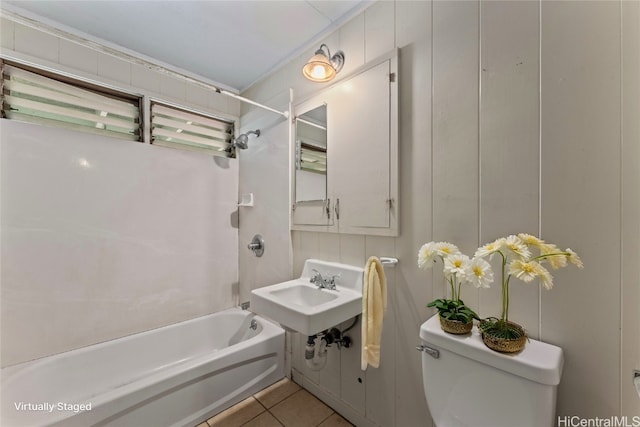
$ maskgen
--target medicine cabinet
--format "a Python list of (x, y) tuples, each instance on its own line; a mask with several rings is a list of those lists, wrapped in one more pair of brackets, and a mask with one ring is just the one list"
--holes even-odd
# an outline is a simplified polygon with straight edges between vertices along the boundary
[(298, 230), (393, 236), (398, 236), (398, 94), (397, 49), (390, 53), (366, 64), (347, 77), (295, 106), (293, 149), (292, 198), (292, 229)]

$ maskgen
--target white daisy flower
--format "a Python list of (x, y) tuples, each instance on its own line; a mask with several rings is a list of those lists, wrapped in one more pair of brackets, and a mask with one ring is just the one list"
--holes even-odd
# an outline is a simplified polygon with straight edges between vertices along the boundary
[(531, 253), (524, 242), (516, 235), (511, 235), (506, 238), (504, 243), (504, 247), (510, 252), (523, 259), (528, 259), (531, 257)]
[(503, 247), (506, 239), (504, 238), (500, 238), (492, 242), (487, 244), (477, 249), (474, 255), (474, 258), (479, 257), (484, 257), (488, 255), (492, 255)]
[(469, 257), (461, 253), (457, 253), (446, 257), (444, 260), (444, 273), (446, 277), (450, 277), (454, 275), (461, 280), (465, 278), (465, 272), (467, 268), (470, 263)]
[(541, 244), (544, 244), (544, 241), (535, 236), (525, 233), (520, 233), (517, 235), (523, 242), (523, 243), (529, 246), (540, 247)]
[(470, 262), (465, 272), (465, 279), (478, 288), (489, 288), (489, 284), (494, 280), (493, 272), (489, 263), (483, 259), (475, 256)]
[(545, 258), (549, 263), (554, 270), (563, 267), (567, 266), (567, 255), (562, 251), (554, 244), (544, 244), (540, 246), (541, 256)]
[(435, 242), (428, 242), (422, 246), (419, 250), (418, 255), (418, 267), (421, 269), (428, 269), (432, 267), (435, 262), (435, 258), (438, 254), (435, 248)]
[(448, 242), (438, 242), (436, 243), (435, 244), (435, 249), (440, 256), (447, 257), (447, 256), (456, 254), (460, 253), (460, 252), (457, 246)]
[(549, 272), (536, 261), (525, 261), (518, 259), (511, 261), (509, 265), (508, 275), (512, 275), (521, 280), (527, 283), (531, 282), (537, 277), (538, 277), (546, 271)]

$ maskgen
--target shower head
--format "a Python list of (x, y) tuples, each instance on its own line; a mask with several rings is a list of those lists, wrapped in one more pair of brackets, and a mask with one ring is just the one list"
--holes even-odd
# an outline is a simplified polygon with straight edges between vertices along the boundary
[(248, 147), (248, 135), (253, 134), (255, 134), (257, 138), (258, 137), (260, 136), (260, 130), (258, 129), (254, 131), (249, 131), (240, 135), (234, 140), (233, 145), (235, 147), (241, 149), (247, 149)]

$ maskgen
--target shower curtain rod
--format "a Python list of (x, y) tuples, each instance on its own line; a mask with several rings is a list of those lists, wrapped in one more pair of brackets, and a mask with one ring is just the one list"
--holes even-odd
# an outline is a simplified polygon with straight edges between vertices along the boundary
[(53, 26), (25, 16), (7, 9), (3, 6), (1, 10), (0, 16), (5, 15), (11, 20), (15, 22), (37, 30), (45, 32), (60, 38), (87, 46), (102, 53), (137, 64), (149, 69), (196, 85), (204, 88), (212, 90), (218, 93), (261, 108), (288, 118), (290, 112), (278, 110), (241, 96), (222, 88), (216, 85), (190, 76), (161, 65), (146, 60), (139, 57), (105, 45), (67, 31), (62, 30)]
[(252, 100), (243, 97), (227, 91), (222, 89), (216, 91), (227, 96), (229, 96), (239, 100), (240, 101), (256, 106), (261, 108), (281, 115), (285, 118), (289, 117), (289, 111), (280, 111)]

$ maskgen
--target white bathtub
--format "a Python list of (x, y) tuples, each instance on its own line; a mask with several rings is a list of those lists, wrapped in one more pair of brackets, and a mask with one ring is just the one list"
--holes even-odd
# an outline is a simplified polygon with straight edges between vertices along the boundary
[[(2, 369), (2, 410), (0, 423), (3, 427), (26, 426), (124, 426), (128, 427), (193, 426), (284, 377), (284, 332), (280, 327), (249, 312), (235, 308), (188, 321)], [(250, 327), (253, 319), (258, 320), (255, 330)]]

